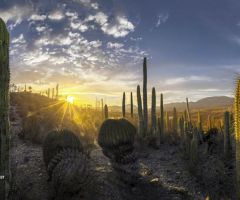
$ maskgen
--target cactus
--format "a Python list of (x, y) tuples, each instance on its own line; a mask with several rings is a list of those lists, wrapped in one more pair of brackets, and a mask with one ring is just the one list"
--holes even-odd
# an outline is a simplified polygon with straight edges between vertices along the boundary
[(131, 104), (131, 118), (133, 118), (133, 95), (131, 91), (130, 97), (131, 95), (130, 99), (131, 98), (130, 100)]
[(177, 111), (175, 107), (174, 106), (173, 113), (173, 124), (172, 125), (174, 134), (175, 133), (177, 133), (178, 129), (178, 123), (177, 125), (178, 121)]
[(126, 100), (125, 96), (125, 92), (123, 93), (122, 104), (122, 115), (124, 119), (125, 117), (125, 98)]
[(198, 113), (198, 120), (197, 124), (198, 130), (202, 132), (203, 130), (202, 123), (202, 119), (199, 111)]
[(52, 99), (54, 99), (54, 88), (52, 88)]
[(156, 133), (157, 124), (156, 123), (156, 92), (154, 86), (152, 89), (152, 105), (151, 116), (152, 130), (151, 130), (153, 135), (157, 134)]
[(58, 196), (62, 197), (62, 195), (77, 193), (81, 191), (88, 185), (89, 181), (89, 175), (88, 173), (89, 169), (87, 157), (83, 151), (83, 147), (77, 136), (69, 130), (62, 130), (60, 131), (53, 131), (48, 134), (45, 139), (43, 145), (43, 156), (47, 171), (49, 176), (49, 180), (52, 181), (53, 186), (57, 195)]
[(101, 99), (101, 103), (102, 113), (102, 120), (104, 120), (104, 112), (103, 99)]
[(50, 98), (50, 88), (48, 88), (47, 93), (48, 98)]
[(9, 107), (9, 83), (10, 79), (9, 58), (9, 34), (6, 26), (3, 20), (0, 17), (0, 176), (4, 176), (4, 178), (0, 178), (0, 197), (4, 199), (7, 197), (9, 189), (10, 178), (9, 157), (9, 141), (10, 137), (9, 122), (9, 117), (8, 113)]
[(187, 115), (188, 121), (191, 125), (191, 114), (189, 104), (188, 98), (186, 98), (187, 110)]
[(143, 110), (144, 126), (144, 131), (145, 135), (147, 134), (148, 130), (148, 113), (147, 96), (147, 61), (146, 57), (144, 57), (143, 64)]
[(105, 103), (104, 109), (104, 113), (105, 119), (108, 119), (108, 107)]
[(208, 130), (212, 129), (213, 128), (212, 123), (211, 116), (209, 115), (208, 114), (207, 125)]
[(166, 110), (166, 123), (165, 121), (166, 125), (166, 131), (169, 132), (170, 130), (170, 124), (168, 112)]
[(230, 132), (230, 114), (229, 112), (225, 112), (224, 115), (224, 154), (227, 159), (230, 156), (231, 150)]
[(184, 117), (183, 116), (179, 118), (179, 124), (180, 136), (183, 137), (184, 135)]
[(194, 128), (193, 133), (193, 137), (191, 141), (190, 150), (190, 159), (191, 167), (194, 168), (195, 168), (198, 161), (198, 132), (197, 128)]
[(56, 99), (58, 99), (59, 93), (59, 84), (57, 84), (56, 87)]
[(139, 120), (138, 129), (138, 134), (141, 138), (144, 137), (144, 124), (143, 120), (142, 105), (141, 94), (140, 90), (140, 86), (138, 84), (137, 89), (137, 95), (138, 111), (138, 122)]
[(127, 184), (132, 184), (136, 183), (139, 175), (138, 172), (138, 164), (134, 149), (134, 138), (136, 133), (136, 129), (130, 122), (125, 119), (107, 119), (102, 125), (99, 132), (98, 138), (98, 142), (102, 149), (104, 155), (110, 159), (112, 166), (115, 172), (118, 179)]
[(235, 94), (235, 131), (236, 149), (236, 167), (237, 185), (237, 196), (239, 200), (240, 198), (240, 77), (237, 81), (237, 84)]
[(161, 137), (164, 136), (164, 126), (165, 128), (164, 123), (164, 114), (163, 99), (163, 95), (161, 92), (160, 101), (160, 126), (161, 124), (160, 129), (159, 133), (160, 133), (159, 139), (161, 140)]

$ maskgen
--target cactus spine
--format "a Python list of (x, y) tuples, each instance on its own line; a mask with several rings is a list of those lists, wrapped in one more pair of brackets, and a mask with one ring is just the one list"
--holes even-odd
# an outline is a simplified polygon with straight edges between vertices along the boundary
[(228, 158), (230, 155), (231, 144), (230, 141), (230, 114), (229, 112), (225, 112), (224, 115), (224, 153), (226, 158)]
[(237, 85), (235, 95), (235, 130), (236, 148), (236, 166), (237, 184), (237, 196), (239, 200), (240, 198), (240, 77), (237, 81)]
[(4, 176), (4, 178), (0, 178), (0, 197), (4, 199), (8, 197), (7, 196), (9, 189), (10, 178), (9, 157), (9, 141), (10, 137), (9, 124), (9, 118), (8, 114), (9, 106), (9, 83), (10, 79), (9, 58), (9, 34), (6, 26), (3, 20), (0, 17), (0, 176)]
[(125, 117), (125, 92), (123, 93), (122, 106), (122, 115), (124, 119)]
[(133, 119), (133, 95), (131, 91), (131, 100), (130, 98), (131, 106), (131, 116)]
[(104, 113), (105, 119), (108, 119), (108, 107), (105, 103), (104, 109)]
[(145, 135), (147, 134), (148, 130), (148, 112), (147, 97), (147, 59), (148, 58), (144, 57), (143, 64), (143, 108), (144, 124), (144, 129)]
[(138, 118), (139, 122), (138, 127), (138, 133), (140, 137), (144, 137), (144, 125), (143, 118), (142, 105), (141, 94), (140, 90), (140, 86), (138, 84), (137, 89), (137, 96), (138, 112)]
[(155, 135), (156, 133), (157, 124), (156, 121), (156, 92), (154, 86), (152, 89), (152, 105), (151, 114), (152, 130), (152, 134)]

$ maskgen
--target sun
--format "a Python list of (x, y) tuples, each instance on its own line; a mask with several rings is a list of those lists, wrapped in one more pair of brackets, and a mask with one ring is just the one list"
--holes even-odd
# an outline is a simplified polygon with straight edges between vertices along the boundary
[(72, 96), (67, 96), (66, 102), (67, 101), (69, 103), (73, 104), (74, 100), (74, 97)]

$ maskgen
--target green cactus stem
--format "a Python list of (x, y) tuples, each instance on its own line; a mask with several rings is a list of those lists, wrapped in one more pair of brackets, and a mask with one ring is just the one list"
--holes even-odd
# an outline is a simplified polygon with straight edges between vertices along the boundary
[(174, 106), (173, 113), (173, 123), (172, 121), (173, 132), (176, 133), (178, 132), (178, 117), (176, 108)]
[(166, 131), (169, 132), (170, 130), (170, 122), (168, 112), (166, 110), (166, 123), (165, 121), (166, 125), (165, 128), (166, 126)]
[(59, 84), (57, 84), (56, 87), (56, 99), (58, 99), (59, 93)]
[(108, 119), (108, 107), (105, 103), (104, 109), (104, 113), (105, 119)]
[(125, 92), (123, 93), (122, 104), (122, 114), (123, 118), (125, 118), (126, 110), (125, 103), (126, 97), (125, 96)]
[(133, 96), (132, 91), (130, 95), (131, 109), (131, 118), (133, 118)]
[(237, 189), (237, 199), (240, 199), (240, 77), (237, 81), (237, 84), (235, 94), (235, 131), (236, 149), (236, 171)]
[(165, 129), (164, 122), (164, 112), (163, 99), (163, 95), (161, 92), (160, 99), (160, 129), (159, 134), (160, 134), (159, 138), (161, 141), (161, 139), (164, 135), (164, 130), (165, 132), (164, 127)]
[(140, 90), (140, 86), (138, 84), (137, 89), (137, 96), (138, 112), (138, 134), (140, 138), (143, 138), (144, 136), (144, 125), (143, 118), (142, 105), (141, 94)]
[(147, 134), (148, 130), (148, 112), (147, 95), (147, 59), (148, 58), (144, 57), (143, 64), (143, 110), (144, 126), (144, 131), (145, 135)]
[(0, 17), (0, 176), (3, 178), (0, 178), (0, 197), (4, 199), (6, 198), (7, 200), (7, 197), (9, 190), (11, 178), (10, 170), (9, 165), (9, 142), (10, 138), (9, 121), (9, 114), (8, 116), (9, 108), (9, 83), (10, 79), (9, 58), (9, 34), (6, 25), (2, 19)]
[(151, 130), (153, 135), (157, 134), (156, 133), (157, 126), (156, 119), (156, 92), (154, 86), (152, 89), (152, 103), (151, 116), (152, 130)]

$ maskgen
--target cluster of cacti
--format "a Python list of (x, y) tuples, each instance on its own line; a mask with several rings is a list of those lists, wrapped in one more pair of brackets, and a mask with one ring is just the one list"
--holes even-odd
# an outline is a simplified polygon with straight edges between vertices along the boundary
[(240, 198), (240, 79), (238, 79), (237, 82), (236, 90), (235, 95), (235, 132), (236, 150), (236, 170), (237, 188), (237, 196), (239, 200)]
[(130, 122), (125, 119), (107, 119), (102, 125), (99, 132), (98, 138), (98, 142), (101, 147), (104, 154), (106, 156), (110, 159), (113, 168), (118, 178), (125, 183), (130, 184), (135, 184), (139, 176), (138, 168), (138, 164), (136, 155), (134, 151), (134, 139), (136, 134), (136, 130), (134, 126)]
[(230, 156), (231, 152), (231, 146), (230, 131), (230, 114), (228, 111), (224, 113), (224, 153), (226, 158), (228, 158)]
[(10, 136), (9, 125), (9, 118), (8, 114), (9, 106), (9, 83), (10, 79), (9, 58), (9, 34), (6, 25), (2, 19), (0, 17), (0, 177), (1, 175), (0, 182), (0, 197), (4, 199), (8, 196), (7, 195), (9, 188), (10, 179), (9, 156), (9, 140)]
[(82, 192), (84, 188), (88, 185), (89, 181), (88, 167), (88, 162), (87, 157), (83, 151), (83, 147), (79, 139), (75, 134), (68, 130), (63, 130), (57, 131), (57, 130), (51, 132), (47, 135), (43, 144), (43, 156), (46, 167), (49, 177), (49, 179), (52, 183), (54, 188), (57, 195), (58, 196), (72, 194)]

